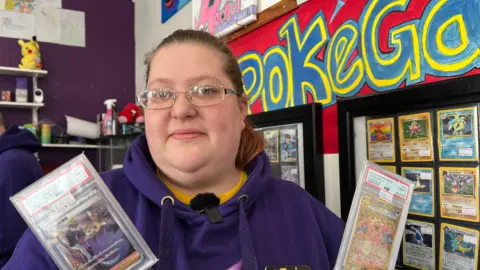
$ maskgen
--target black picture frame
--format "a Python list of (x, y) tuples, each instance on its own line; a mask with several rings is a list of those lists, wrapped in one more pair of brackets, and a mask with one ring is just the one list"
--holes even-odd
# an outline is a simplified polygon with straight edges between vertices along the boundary
[(256, 114), (252, 114), (247, 117), (254, 126), (254, 128), (264, 128), (272, 126), (292, 124), (301, 123), (303, 127), (304, 155), (305, 190), (325, 205), (325, 189), (324, 176), (323, 145), (322, 114), (322, 103), (313, 103)]
[[(480, 96), (480, 75), (473, 75), (434, 83), (418, 85), (385, 92), (338, 100), (338, 129), (339, 147), (341, 218), (347, 221), (356, 186), (355, 149), (354, 118), (364, 116), (368, 118), (383, 117), (387, 115), (395, 117), (395, 128), (398, 128), (398, 115), (422, 112), (430, 112), (433, 141), (434, 161), (406, 163), (400, 160), (398, 131), (395, 140), (397, 173), (400, 173), (401, 167), (411, 166), (433, 168), (435, 185), (434, 192), (434, 202), (435, 206), (434, 217), (423, 217), (410, 212), (407, 218), (434, 224), (435, 228), (435, 241), (436, 245), (434, 250), (436, 267), (440, 265), (440, 225), (445, 222), (472, 229), (480, 230), (480, 223), (456, 220), (441, 217), (439, 204), (439, 168), (443, 166), (474, 167), (480, 166), (478, 161), (440, 161), (438, 152), (437, 131), (437, 111), (458, 107), (477, 106), (477, 119), (478, 119)], [(400, 248), (397, 264), (397, 269), (413, 269), (402, 264), (403, 249)]]
[[(435, 108), (471, 104), (476, 102), (480, 102), (480, 75), (473, 75), (432, 83), (412, 86), (404, 88), (384, 92), (349, 98), (339, 100), (337, 104), (340, 177), (341, 218), (345, 221), (347, 220), (356, 187), (354, 131), (353, 123), (354, 117), (365, 116), (372, 116), (392, 114), (407, 111), (431, 110), (431, 108)], [(431, 126), (435, 126), (434, 121)]]

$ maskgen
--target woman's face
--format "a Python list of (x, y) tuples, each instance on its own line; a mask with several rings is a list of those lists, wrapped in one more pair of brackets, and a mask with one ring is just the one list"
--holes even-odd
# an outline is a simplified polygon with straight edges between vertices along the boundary
[[(189, 103), (185, 93), (177, 93), (176, 101), (173, 107), (156, 110), (145, 110), (146, 135), (150, 151), (157, 166), (168, 176), (186, 187), (196, 184), (196, 179), (217, 174), (226, 169), (232, 170), (234, 167), (242, 130), (245, 126), (244, 122), (247, 112), (247, 105), (239, 101), (237, 96), (232, 94), (225, 94), (225, 100), (220, 104), (203, 107), (198, 107)], [(191, 86), (206, 85), (220, 85), (226, 88), (234, 89), (231, 82), (223, 70), (223, 55), (210, 47), (197, 43), (173, 43), (160, 49), (152, 58), (147, 89), (169, 88), (179, 92), (186, 92)]]

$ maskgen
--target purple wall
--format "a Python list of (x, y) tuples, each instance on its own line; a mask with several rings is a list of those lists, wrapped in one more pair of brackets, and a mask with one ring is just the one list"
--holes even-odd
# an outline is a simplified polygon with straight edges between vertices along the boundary
[[(86, 42), (85, 48), (46, 43), (40, 43), (41, 52), (44, 63), (44, 67), (49, 73), (47, 77), (39, 80), (39, 86), (44, 92), (44, 99), (45, 107), (39, 110), (39, 120), (48, 119), (65, 128), (65, 114), (90, 121), (95, 122), (96, 114), (105, 111), (104, 100), (108, 98), (117, 98), (119, 111), (128, 103), (134, 101), (135, 90), (134, 5), (131, 0), (63, 0), (62, 8), (85, 12)], [(20, 48), (16, 39), (0, 38), (0, 65), (17, 67), (21, 59)], [(54, 166), (62, 163), (83, 151), (83, 149), (61, 149), (52, 148), (42, 150), (39, 155), (43, 166)], [(10, 109), (0, 108), (3, 115), (8, 124), (23, 124), (31, 121), (31, 110)], [(0, 89), (15, 90), (15, 77), (0, 76)], [(87, 150), (87, 155), (95, 162), (95, 150)], [(31, 83), (30, 81), (29, 93), (31, 102)]]

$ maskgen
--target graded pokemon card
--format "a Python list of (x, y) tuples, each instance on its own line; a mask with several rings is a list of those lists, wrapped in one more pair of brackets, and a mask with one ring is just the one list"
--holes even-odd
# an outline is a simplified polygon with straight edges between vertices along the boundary
[(368, 159), (373, 162), (395, 162), (395, 145), (394, 118), (382, 118), (378, 119), (373, 119), (367, 120), (367, 132), (368, 148), (367, 146), (368, 154)]
[(399, 116), (399, 134), (400, 138), (401, 160), (403, 162), (410, 162), (433, 161), (433, 144), (431, 128), (431, 116), (429, 112), (413, 114)]
[(479, 204), (479, 188), (478, 167), (473, 168), (459, 167), (439, 167), (440, 193), (441, 217), (466, 221), (472, 221), (479, 222), (480, 218), (478, 206)]
[(393, 269), (396, 263), (399, 250), (413, 190), (413, 182), (399, 175), (393, 173), (369, 161), (365, 161), (357, 186), (337, 259), (335, 269)]
[(13, 196), (11, 201), (39, 240), (60, 269), (147, 269), (156, 263), (157, 259), (92, 165), (84, 154), (81, 154)]
[(478, 268), (478, 260), (479, 252), (478, 248), (479, 242), (479, 232), (478, 230), (445, 223), (441, 223), (440, 240), (440, 257), (439, 259), (440, 269), (477, 270)]
[(437, 127), (438, 139), (438, 148), (440, 161), (477, 161), (478, 159), (477, 110), (476, 105), (471, 107), (443, 110), (439, 110), (437, 113), (438, 129)]

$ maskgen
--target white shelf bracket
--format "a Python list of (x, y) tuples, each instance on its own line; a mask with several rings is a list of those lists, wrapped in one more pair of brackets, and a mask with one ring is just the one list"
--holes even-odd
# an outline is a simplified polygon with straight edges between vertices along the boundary
[(32, 108), (32, 122), (34, 126), (37, 126), (38, 122), (38, 108)]
[(37, 81), (38, 77), (38, 74), (34, 74), (32, 77), (33, 87), (33, 91), (35, 91), (38, 87), (38, 79)]

